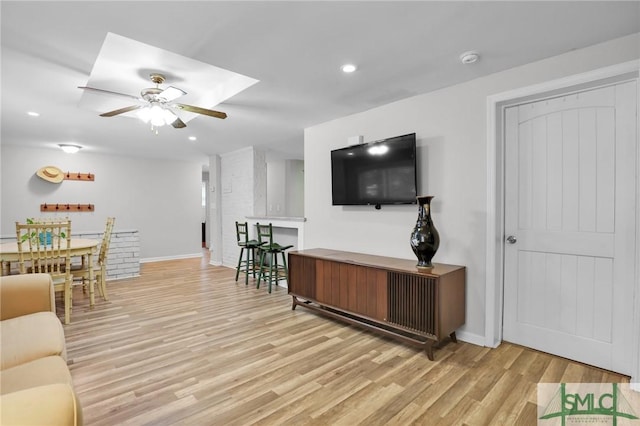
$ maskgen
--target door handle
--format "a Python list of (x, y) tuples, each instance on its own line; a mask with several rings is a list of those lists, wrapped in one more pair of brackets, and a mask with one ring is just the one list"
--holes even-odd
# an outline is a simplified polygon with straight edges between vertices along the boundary
[(509, 244), (515, 244), (517, 241), (516, 237), (512, 235), (510, 235), (506, 238), (506, 242)]

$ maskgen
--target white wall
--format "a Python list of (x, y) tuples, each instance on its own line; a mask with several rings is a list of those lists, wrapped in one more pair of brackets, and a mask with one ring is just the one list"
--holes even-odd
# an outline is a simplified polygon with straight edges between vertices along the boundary
[(286, 162), (285, 173), (287, 185), (286, 186), (286, 198), (285, 202), (286, 208), (285, 207), (286, 216), (295, 217), (304, 217), (304, 161), (300, 160), (287, 160)]
[(267, 162), (267, 216), (292, 217), (304, 217), (304, 161), (300, 160), (272, 160)]
[(266, 163), (267, 171), (267, 200), (266, 213), (270, 216), (285, 216), (286, 204), (285, 206), (286, 192), (285, 160), (281, 160), (277, 161), (271, 161)]
[[(56, 216), (51, 213), (41, 213), (39, 209), (41, 203), (78, 203), (95, 205), (95, 212), (70, 213), (73, 232), (103, 232), (107, 216), (116, 216), (115, 230), (139, 230), (141, 260), (196, 256), (201, 255), (201, 198), (202, 164), (194, 162), (189, 162), (141, 159), (93, 154), (81, 151), (75, 154), (66, 154), (61, 151), (24, 148), (2, 144), (1, 149), (1, 179), (0, 236), (5, 237), (15, 237), (15, 222), (31, 217)], [(65, 171), (95, 174), (95, 182), (77, 181), (63, 181), (59, 184), (52, 184), (37, 177), (35, 173), (40, 167), (54, 165)]]
[(440, 90), (414, 97), (305, 129), (305, 168), (305, 248), (324, 247), (411, 259), (415, 259), (409, 244), (409, 236), (417, 217), (417, 206), (383, 206), (380, 211), (370, 207), (344, 207), (331, 205), (330, 150), (347, 146), (349, 136), (364, 135), (364, 142), (415, 132), (418, 144), (419, 194), (435, 196), (432, 206), (433, 219), (441, 238), (440, 249), (434, 258), (435, 262), (465, 265), (467, 269), (467, 294), (466, 323), (460, 335), (477, 342), (484, 342), (485, 270), (487, 173), (486, 168), (486, 96), (635, 59), (640, 56), (640, 35), (636, 34), (606, 43), (579, 50)]

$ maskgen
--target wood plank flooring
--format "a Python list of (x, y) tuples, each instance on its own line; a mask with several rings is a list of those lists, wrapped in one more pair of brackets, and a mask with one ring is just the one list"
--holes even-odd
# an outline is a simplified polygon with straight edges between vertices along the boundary
[(244, 280), (234, 281), (235, 269), (209, 266), (206, 258), (142, 264), (141, 277), (108, 283), (110, 302), (97, 297), (95, 309), (89, 309), (88, 295), (75, 288), (72, 324), (65, 326), (70, 367), (76, 389), (84, 411), (85, 425), (480, 425), (536, 425), (536, 383), (541, 382), (629, 382), (629, 378), (507, 343), (494, 350), (462, 342), (447, 343), (435, 351), (435, 362), (413, 347), (320, 316), (301, 308), (291, 311), (291, 300), (283, 287), (268, 294), (266, 288), (256, 289), (252, 281), (245, 287)]

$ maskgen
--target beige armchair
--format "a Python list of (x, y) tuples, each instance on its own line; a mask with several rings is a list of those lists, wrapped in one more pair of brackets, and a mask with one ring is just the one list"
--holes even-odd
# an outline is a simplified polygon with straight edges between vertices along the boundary
[(82, 410), (73, 388), (71, 375), (66, 362), (66, 347), (63, 327), (55, 312), (54, 289), (50, 274), (27, 274), (0, 277), (0, 425), (82, 425)]

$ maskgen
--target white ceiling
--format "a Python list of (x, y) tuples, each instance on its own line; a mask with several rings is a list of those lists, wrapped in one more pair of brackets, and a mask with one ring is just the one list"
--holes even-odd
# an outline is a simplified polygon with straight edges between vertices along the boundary
[[(186, 1), (23, 2), (1, 1), (1, 144), (54, 148), (59, 143), (72, 142), (84, 146), (84, 152), (160, 158), (200, 159), (254, 145), (286, 158), (303, 158), (303, 128), (384, 104), (636, 32), (640, 32), (640, 1), (497, 2), (361, 1), (250, 2)], [(125, 117), (102, 118), (92, 109), (81, 107), (82, 91), (77, 86), (86, 86), (102, 45), (109, 32), (259, 80), (256, 84), (213, 108), (228, 113), (227, 120), (201, 116), (188, 122), (187, 129), (161, 128), (156, 136), (143, 122)], [(155, 70), (141, 58), (130, 70), (134, 88), (117, 81), (121, 73), (114, 69), (112, 82), (105, 81), (103, 88), (137, 95), (146, 85), (149, 71), (161, 71), (175, 79), (166, 83), (179, 87), (183, 76), (179, 69)], [(469, 50), (477, 50), (483, 55), (477, 64), (461, 65), (458, 55)], [(340, 66), (350, 61), (360, 67), (354, 74), (342, 74)], [(29, 117), (27, 111), (39, 111), (40, 117)], [(188, 141), (187, 136), (197, 136), (197, 142)]]

